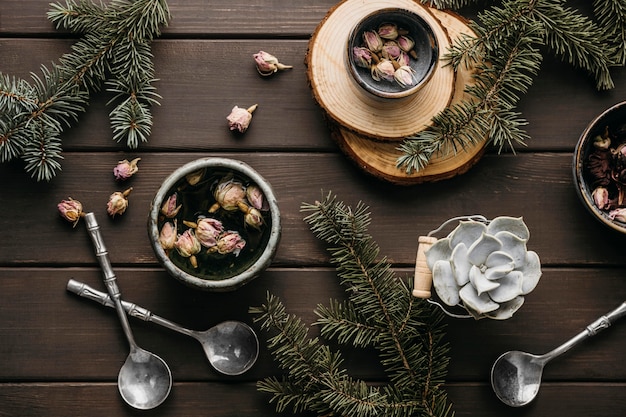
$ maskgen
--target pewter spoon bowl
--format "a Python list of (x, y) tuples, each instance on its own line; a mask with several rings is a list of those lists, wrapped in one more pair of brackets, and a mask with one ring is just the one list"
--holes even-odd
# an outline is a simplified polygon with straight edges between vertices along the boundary
[(504, 403), (512, 407), (520, 407), (528, 404), (535, 398), (539, 391), (544, 367), (549, 361), (566, 352), (588, 338), (595, 335), (602, 330), (609, 327), (613, 322), (626, 314), (626, 301), (617, 308), (599, 318), (588, 326), (580, 333), (560, 346), (545, 354), (538, 355), (517, 351), (510, 351), (503, 354), (495, 361), (491, 371), (491, 385), (497, 397)]
[(137, 409), (145, 410), (157, 407), (168, 397), (172, 384), (172, 376), (168, 365), (158, 356), (139, 347), (135, 341), (125, 312), (121, 303), (121, 295), (116, 282), (116, 277), (112, 269), (104, 243), (94, 213), (87, 213), (84, 217), (90, 237), (94, 246), (96, 255), (104, 275), (104, 281), (121, 323), (125, 335), (130, 346), (130, 352), (118, 375), (118, 389), (123, 399), (131, 406)]
[[(201, 343), (207, 358), (215, 370), (227, 375), (239, 375), (249, 370), (255, 364), (259, 351), (258, 339), (254, 331), (245, 323), (237, 321), (224, 321), (204, 331), (198, 331), (190, 330), (168, 320), (153, 314), (149, 310), (131, 303), (122, 300), (122, 306), (129, 315), (143, 320), (155, 323), (175, 331), (192, 337)], [(114, 307), (111, 297), (106, 294), (92, 288), (86, 284), (70, 279), (66, 285), (68, 290), (81, 296), (98, 302), (109, 307)]]

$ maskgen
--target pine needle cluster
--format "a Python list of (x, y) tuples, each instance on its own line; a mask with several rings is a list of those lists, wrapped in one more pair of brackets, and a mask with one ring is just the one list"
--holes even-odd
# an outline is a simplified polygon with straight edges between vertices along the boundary
[[(430, 127), (405, 139), (398, 149), (403, 153), (397, 160), (397, 167), (409, 173), (423, 169), (434, 155), (456, 152), (471, 144), (487, 141), (501, 151), (505, 148), (513, 149), (517, 145), (525, 145), (529, 137), (523, 128), (527, 123), (516, 110), (520, 98), (528, 91), (540, 69), (544, 54), (550, 53), (572, 65), (589, 73), (600, 90), (614, 88), (609, 68), (626, 64), (626, 2), (622, 0), (593, 0), (593, 18), (587, 17), (577, 10), (565, 5), (566, 0), (503, 0), (479, 13), (476, 20), (469, 24), (476, 36), (463, 35), (454, 42), (444, 58), (456, 71), (461, 65), (474, 69), (474, 84), (466, 87), (469, 99), (449, 107), (433, 117)], [(439, 8), (458, 9), (480, 1), (478, 0), (421, 0), (426, 4)]]
[(128, 147), (135, 148), (149, 137), (152, 125), (151, 105), (158, 104), (151, 50), (151, 40), (160, 34), (160, 27), (168, 23), (169, 11), (166, 0), (112, 0), (111, 5), (95, 4), (88, 0), (68, 0), (63, 4), (52, 4), (47, 16), (56, 26), (80, 34), (81, 38), (72, 46), (72, 51), (64, 55), (49, 67), (41, 66), (41, 75), (32, 74), (32, 83), (0, 73), (0, 163), (20, 158), (25, 162), (25, 170), (38, 181), (49, 181), (61, 170), (62, 150), (61, 133), (75, 122), (88, 105), (90, 94), (101, 89), (103, 84), (114, 95), (108, 104), (115, 105), (110, 115), (114, 141), (125, 142)]
[[(412, 297), (408, 283), (396, 276), (385, 258), (379, 260), (379, 248), (368, 233), (370, 215), (366, 206), (361, 203), (352, 208), (339, 201), (330, 193), (320, 202), (302, 205), (302, 211), (309, 213), (305, 219), (314, 234), (326, 243), (340, 280), (346, 291), (347, 300), (331, 300), (329, 305), (318, 305), (315, 311), (318, 317), (314, 325), (320, 326), (320, 337), (309, 336), (310, 329), (299, 317), (288, 313), (279, 299), (269, 293), (265, 304), (251, 309), (263, 328), (274, 333), (268, 342), (269, 349), (285, 374), (282, 378), (272, 377), (258, 382), (258, 390), (272, 394), (271, 402), (275, 404), (277, 411), (312, 412), (322, 416), (341, 416), (370, 417), (433, 416), (444, 417), (453, 415), (443, 387), (449, 361), (447, 344), (443, 341), (444, 333), (441, 312), (425, 301)], [(343, 365), (341, 346), (376, 349), (388, 378), (388, 384), (369, 384), (365, 381), (351, 377)]]

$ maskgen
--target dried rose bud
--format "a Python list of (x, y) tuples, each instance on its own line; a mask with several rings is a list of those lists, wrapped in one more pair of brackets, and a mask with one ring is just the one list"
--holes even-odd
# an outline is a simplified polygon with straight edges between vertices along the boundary
[(626, 208), (620, 208), (613, 210), (609, 213), (609, 217), (613, 220), (615, 220), (626, 223)]
[(383, 46), (383, 42), (377, 32), (373, 31), (365, 31), (362, 36), (365, 43), (368, 49), (373, 52), (379, 52)]
[(403, 87), (407, 87), (415, 84), (416, 82), (415, 75), (415, 71), (409, 66), (402, 66), (396, 70), (394, 74), (394, 78), (399, 85)]
[(243, 186), (241, 182), (235, 180), (231, 177), (224, 177), (217, 185), (213, 194), (216, 202), (209, 210), (209, 212), (215, 212), (220, 207), (228, 211), (234, 211), (239, 209), (242, 204), (245, 205), (244, 201), (246, 194)]
[(263, 193), (260, 188), (256, 185), (251, 185), (246, 188), (246, 196), (249, 203), (256, 209), (265, 211), (269, 210), (269, 204), (265, 198)]
[(177, 239), (177, 221), (175, 218), (173, 222), (165, 222), (162, 227), (160, 233), (159, 238), (159, 242), (161, 246), (166, 252), (174, 248), (175, 243)]
[(609, 204), (609, 194), (608, 190), (604, 187), (599, 186), (592, 193), (592, 197), (596, 206), (601, 210), (607, 208)]
[(260, 211), (254, 207), (250, 207), (244, 216), (244, 220), (247, 225), (259, 230), (264, 223), (264, 221)]
[(190, 262), (194, 268), (197, 268), (197, 261), (195, 255), (201, 251), (201, 245), (199, 241), (196, 237), (192, 229), (187, 229), (183, 234), (179, 235), (174, 245), (178, 253), (182, 256), (186, 258), (190, 258)]
[(386, 42), (385, 42), (381, 51), (381, 53), (384, 58), (391, 59), (397, 59), (400, 55), (402, 51), (396, 42), (392, 41), (388, 41)]
[(353, 47), (353, 59), (355, 64), (360, 67), (367, 68), (371, 67), (372, 58), (372, 54), (370, 50), (364, 47)]
[(221, 254), (227, 254), (231, 253), (238, 257), (240, 251), (244, 248), (246, 244), (245, 240), (241, 237), (237, 231), (227, 231), (221, 235), (215, 247), (209, 249), (212, 251), (216, 251)]
[(394, 81), (394, 76), (395, 70), (394, 66), (392, 62), (386, 59), (382, 60), (371, 68), (371, 72), (372, 78), (376, 81), (386, 80), (387, 81)]
[(163, 204), (160, 211), (164, 216), (168, 218), (172, 218), (176, 216), (180, 210), (183, 204), (177, 206), (177, 194), (175, 193), (168, 197), (168, 198)]
[(196, 230), (196, 236), (200, 243), (204, 246), (208, 248), (215, 246), (217, 244), (217, 240), (219, 236), (224, 230), (222, 223), (218, 220), (213, 218), (202, 218), (198, 220)]
[(414, 41), (411, 37), (404, 35), (400, 36), (396, 39), (398, 45), (404, 52), (408, 52), (412, 51), (415, 45)]
[(248, 128), (251, 122), (252, 118), (252, 114), (259, 105), (255, 104), (254, 105), (246, 109), (234, 106), (230, 113), (227, 117), (228, 124), (231, 131), (235, 130), (243, 134)]
[(409, 56), (406, 52), (402, 51), (398, 57), (397, 56), (396, 61), (400, 67), (405, 66), (409, 66), (410, 64), (410, 60)]
[(611, 144), (611, 140), (609, 134), (608, 126), (606, 126), (604, 131), (603, 134), (595, 136), (593, 142), (593, 146), (598, 149), (609, 149), (609, 148)]
[(382, 38), (385, 39), (393, 40), (397, 38), (399, 34), (398, 31), (397, 25), (392, 23), (384, 23), (379, 26), (377, 34)]
[(200, 169), (200, 170), (195, 171), (186, 175), (185, 177), (188, 184), (192, 186), (196, 185), (200, 182), (204, 175), (205, 171), (204, 169)]
[(72, 223), (74, 228), (83, 215), (83, 207), (81, 203), (77, 200), (75, 200), (68, 196), (68, 200), (63, 200), (56, 206), (61, 216), (66, 220)]
[(107, 212), (111, 217), (115, 217), (115, 215), (121, 215), (125, 212), (127, 208), (129, 203), (127, 197), (132, 192), (132, 187), (122, 192), (115, 192), (109, 196), (109, 200), (107, 204)]
[(279, 60), (273, 55), (263, 51), (259, 51), (259, 52), (253, 55), (256, 64), (257, 70), (262, 76), (268, 76), (273, 74), (281, 70), (289, 69), (294, 67), (289, 65), (285, 65), (279, 62)]
[(119, 161), (117, 166), (113, 170), (114, 175), (117, 180), (122, 181), (126, 180), (132, 176), (137, 172), (138, 172), (138, 168), (137, 164), (142, 158), (136, 158), (131, 161), (126, 160)]

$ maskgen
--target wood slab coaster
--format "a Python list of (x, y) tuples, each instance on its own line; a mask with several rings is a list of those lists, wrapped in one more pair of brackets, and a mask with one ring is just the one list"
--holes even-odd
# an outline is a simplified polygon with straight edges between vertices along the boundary
[(429, 82), (421, 89), (411, 96), (399, 99), (382, 99), (369, 93), (359, 86), (350, 74), (348, 66), (348, 39), (353, 28), (360, 21), (371, 13), (384, 8), (404, 8), (422, 17), (432, 28), (439, 45), (439, 51), (446, 51), (450, 45), (450, 40), (446, 32), (429, 8), (411, 0), (344, 0), (331, 9), (316, 29), (310, 40), (305, 60), (308, 80), (315, 100), (329, 118), (339, 125), (361, 136), (382, 141), (401, 142), (405, 137), (423, 129), (431, 122), (431, 117), (448, 106), (453, 96), (455, 75), (454, 70), (440, 61)]
[[(407, 173), (404, 167), (400, 168), (396, 166), (397, 160), (401, 153), (397, 148), (399, 144), (395, 142), (373, 140), (368, 136), (359, 134), (337, 122), (329, 122), (333, 137), (337, 142), (342, 150), (364, 171), (378, 178), (399, 185), (410, 185), (447, 179), (467, 172), (474, 164), (478, 162), (484, 153), (486, 140), (468, 146), (455, 152), (450, 152), (444, 155), (435, 155), (431, 160), (428, 166), (421, 170), (416, 172)], [(463, 33), (473, 34), (462, 17), (452, 13), (431, 9), (430, 11), (440, 22), (441, 27), (445, 27), (451, 43)], [(472, 70), (460, 67), (457, 72), (454, 82), (454, 92), (450, 105), (470, 98), (464, 91), (465, 86), (473, 82)], [(428, 126), (424, 125), (411, 133), (415, 134)], [(433, 111), (428, 116), (430, 120), (438, 111)]]

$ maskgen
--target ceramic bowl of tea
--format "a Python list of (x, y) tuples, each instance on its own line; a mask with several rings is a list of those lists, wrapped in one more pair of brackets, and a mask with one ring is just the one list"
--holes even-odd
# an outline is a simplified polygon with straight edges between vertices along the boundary
[(582, 133), (576, 146), (573, 159), (573, 176), (577, 193), (583, 204), (593, 217), (606, 226), (621, 233), (626, 233), (626, 100), (608, 108), (592, 120)]
[(203, 158), (188, 163), (177, 169), (163, 181), (151, 204), (148, 222), (149, 238), (157, 259), (170, 275), (188, 286), (207, 291), (230, 291), (238, 288), (260, 275), (271, 263), (279, 244), (281, 233), (280, 212), (274, 193), (269, 183), (256, 171), (244, 162), (226, 158)]
[(439, 56), (438, 42), (431, 26), (420, 16), (412, 11), (396, 8), (384, 8), (376, 11), (361, 19), (350, 32), (347, 44), (347, 66), (354, 82), (369, 94), (384, 99), (395, 99), (407, 97), (417, 92), (429, 81), (435, 70)]

